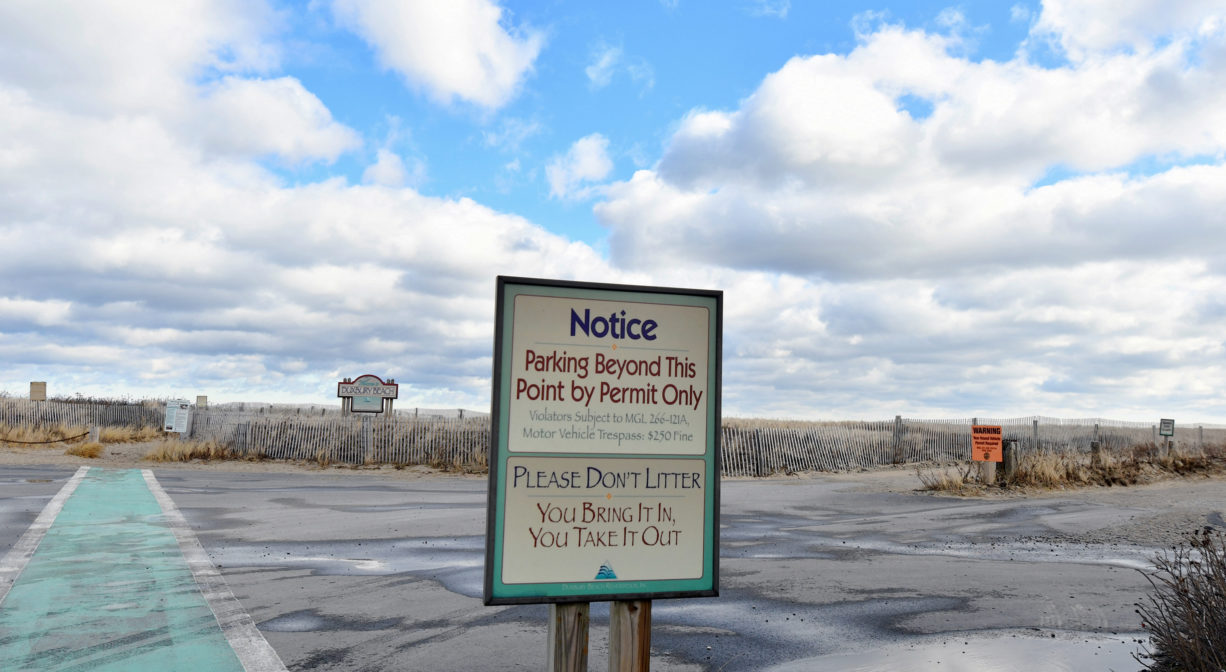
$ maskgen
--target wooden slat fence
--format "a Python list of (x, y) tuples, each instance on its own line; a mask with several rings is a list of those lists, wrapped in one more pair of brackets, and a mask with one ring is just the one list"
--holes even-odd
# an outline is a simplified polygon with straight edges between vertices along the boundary
[(77, 427), (99, 426), (160, 427), (165, 419), (164, 402), (115, 403), (111, 404), (49, 400), (44, 402), (18, 398), (0, 398), (0, 425), (42, 427), (61, 425)]
[[(242, 454), (271, 458), (357, 464), (368, 463), (470, 467), (487, 466), (490, 437), (489, 416), (445, 417), (399, 413), (389, 417), (345, 417), (319, 410), (289, 414), (259, 404), (247, 409), (196, 409), (189, 438), (218, 441)], [(918, 419), (897, 417), (891, 421), (816, 422), (726, 419), (720, 435), (722, 468), (724, 476), (761, 476), (792, 471), (836, 471), (891, 464), (967, 461), (970, 453), (970, 419)], [(1006, 439), (1017, 439), (1021, 451), (1089, 452), (1091, 441), (1099, 440), (1106, 449), (1120, 450), (1158, 440), (1156, 424), (1102, 419), (1066, 419), (1032, 416), (1017, 418), (977, 418), (980, 424), (1001, 425)], [(161, 426), (165, 414), (162, 403), (98, 404), (0, 398), (0, 423), (11, 425), (92, 425)], [(1177, 424), (1175, 442), (1181, 448), (1226, 444), (1226, 425)]]
[(277, 459), (312, 460), (343, 463), (427, 464), (437, 466), (483, 466), (487, 464), (489, 440), (489, 417), (449, 418), (444, 417), (396, 415), (387, 417), (293, 416), (272, 416), (240, 412), (203, 410), (194, 415), (190, 439), (213, 440), (233, 447), (241, 454)]

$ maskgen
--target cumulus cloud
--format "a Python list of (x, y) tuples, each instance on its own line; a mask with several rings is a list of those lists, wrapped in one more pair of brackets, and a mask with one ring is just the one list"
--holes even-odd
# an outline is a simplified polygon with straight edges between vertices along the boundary
[(351, 129), (333, 120), (329, 111), (317, 97), (305, 89), (299, 81), (291, 77), (260, 79), (226, 77), (207, 87), (193, 120), (208, 145), (217, 150), (249, 155), (273, 154), (292, 162), (314, 159), (333, 161), (342, 153), (361, 146), (361, 137)]
[(447, 102), (458, 99), (492, 109), (501, 107), (513, 97), (524, 78), (528, 76), (544, 42), (543, 34), (526, 27), (507, 25), (503, 8), (488, 0), (457, 0), (448, 2), (381, 0), (335, 0), (333, 7), (337, 17), (370, 44), (383, 66), (398, 72), (412, 85), (421, 87), (436, 100)]
[[(1165, 211), (1183, 215), (1169, 248), (1187, 245), (1210, 226), (1222, 200), (1223, 165), (1177, 166), (1156, 175), (1134, 175), (1129, 167), (1152, 156), (1173, 162), (1226, 152), (1226, 128), (1215, 120), (1226, 101), (1226, 88), (1216, 85), (1226, 72), (1189, 65), (1177, 44), (1142, 55), (1114, 55), (1084, 69), (1045, 69), (1021, 59), (1007, 63), (975, 62), (948, 54), (946, 38), (887, 26), (846, 56), (796, 57), (766, 79), (736, 110), (695, 110), (684, 118), (656, 167), (610, 187), (597, 212), (612, 229), (610, 247), (618, 263), (649, 265), (656, 259), (688, 257), (697, 261), (836, 278), (947, 273), (952, 261), (976, 252), (968, 271), (1024, 256), (1065, 262), (1098, 253), (1103, 245), (1152, 254), (1153, 218)], [(914, 119), (902, 102), (907, 95), (931, 101), (931, 115)], [(1085, 175), (1047, 186), (1039, 183), (1057, 165)], [(847, 248), (874, 249), (872, 254), (847, 255)]]
[(599, 181), (607, 177), (614, 166), (608, 155), (608, 140), (601, 134), (595, 133), (576, 140), (565, 155), (555, 156), (546, 167), (546, 176), (550, 186), (550, 195), (557, 198), (578, 197), (586, 196), (590, 191), (580, 188), (585, 182)]
[[(794, 57), (733, 109), (694, 109), (682, 118), (656, 165), (605, 187), (594, 211), (608, 228), (613, 263), (645, 272), (666, 268), (730, 268), (728, 305), (748, 301), (754, 309), (726, 320), (756, 325), (753, 339), (733, 333), (725, 377), (755, 381), (729, 390), (728, 404), (742, 409), (768, 398), (766, 414), (802, 414), (804, 409), (825, 408), (831, 417), (874, 417), (962, 408), (1067, 415), (1072, 407), (1092, 413), (1143, 413), (1154, 389), (1209, 415), (1224, 411), (1212, 386), (1179, 385), (1224, 368), (1223, 309), (1210, 299), (1226, 282), (1219, 214), (1226, 205), (1226, 135), (1223, 124), (1226, 35), (1209, 7), (1148, 21), (1160, 4), (1137, 2), (1127, 11), (1072, 10), (1063, 3), (1046, 3), (1032, 37), (1061, 37), (1073, 64), (1050, 68), (1031, 62), (1024, 51), (1008, 62), (976, 61), (962, 54), (963, 39), (882, 23), (858, 35), (859, 45), (849, 53)], [(1117, 28), (1128, 44), (1107, 38)]]
[(153, 6), (143, 2), (78, 3), (65, 0), (18, 0), (0, 6), (0, 78), (41, 98), (77, 110), (121, 110), (138, 113), (175, 104), (181, 96), (190, 95), (192, 78), (210, 72), (262, 72), (277, 65), (280, 50), (269, 40), (274, 13), (262, 0)]
[[(482, 406), (487, 403), (494, 274), (619, 277), (590, 247), (551, 234), (522, 218), (501, 213), (467, 199), (427, 198), (410, 187), (421, 166), (386, 147), (377, 150), (360, 186), (339, 178), (291, 186), (263, 166), (268, 156), (289, 162), (332, 159), (361, 145), (356, 133), (334, 120), (325, 105), (295, 78), (267, 75), (258, 15), (246, 23), (235, 19), (249, 4), (177, 6), (173, 21), (157, 12), (109, 3), (115, 14), (80, 6), (81, 21), (114, 28), (112, 35), (78, 30), (71, 16), (63, 35), (42, 26), (42, 4), (0, 7), (0, 14), (27, 22), (27, 36), (0, 19), (0, 128), (0, 288), (0, 389), (19, 391), (30, 380), (53, 380), (52, 394), (210, 395), (214, 399), (257, 397), (288, 400), (332, 398), (336, 376), (379, 370), (408, 383), (401, 391), (405, 404)], [(30, 76), (19, 64), (37, 61), (48, 76)], [(138, 59), (130, 54), (134, 42), (149, 47)], [(77, 85), (96, 88), (97, 97), (72, 90)], [(159, 31), (159, 39), (140, 42), (145, 31)], [(112, 97), (108, 85), (126, 86), (138, 82)], [(159, 91), (144, 88), (147, 74)]]
[(1081, 61), (1101, 53), (1124, 49), (1140, 53), (1151, 51), (1159, 47), (1156, 37), (1183, 41), (1217, 33), (1219, 37), (1226, 24), (1226, 7), (1216, 0), (1191, 0), (1175, 3), (1158, 0), (1125, 0), (1121, 2), (1106, 0), (1045, 0), (1036, 27), (1036, 34), (1056, 41), (1070, 58)]
[[(551, 159), (545, 170), (552, 198), (603, 197), (595, 212), (609, 231), (608, 255), (466, 197), (431, 197), (415, 189), (423, 167), (392, 140), (368, 149), (360, 185), (339, 177), (292, 185), (266, 167), (269, 158), (290, 163), (335, 161), (363, 144), (300, 80), (278, 75), (272, 13), (256, 3), (191, 4), (168, 15), (108, 2), (109, 10), (38, 3), (0, 4), (0, 389), (20, 391), (31, 380), (53, 380), (52, 393), (113, 393), (298, 401), (333, 397), (336, 377), (376, 370), (401, 380), (403, 405), (483, 407), (488, 401), (495, 274), (724, 289), (724, 406), (728, 414), (833, 418), (1018, 414), (1158, 417), (1154, 395), (1192, 415), (1226, 418), (1219, 382), (1226, 373), (1226, 251), (1219, 218), (1226, 205), (1225, 38), (1211, 8), (1157, 18), (1150, 3), (1133, 2), (1121, 12), (1091, 12), (1050, 1), (1030, 37), (1053, 41), (1070, 55), (1059, 67), (1034, 63), (1025, 48), (1009, 61), (973, 60), (958, 37), (881, 24), (861, 32), (850, 53), (800, 55), (764, 77), (752, 94), (728, 109), (695, 109), (679, 118), (658, 160), (614, 183), (608, 137), (593, 132)], [(541, 42), (490, 3), (377, 5), (351, 0), (335, 7), (389, 65), (440, 100), (460, 99), (489, 109), (506, 103), (530, 71)], [(427, 57), (397, 52), (373, 26), (421, 16), (416, 28), (448, 39)], [(504, 119), (474, 141), (506, 152), (541, 133), (539, 122)], [(534, 176), (515, 156), (499, 159), (509, 173)]]
[(425, 179), (425, 165), (419, 160), (411, 161), (411, 167), (396, 153), (386, 148), (382, 148), (377, 151), (376, 161), (368, 166), (364, 171), (362, 179), (363, 183), (390, 187), (417, 186)]

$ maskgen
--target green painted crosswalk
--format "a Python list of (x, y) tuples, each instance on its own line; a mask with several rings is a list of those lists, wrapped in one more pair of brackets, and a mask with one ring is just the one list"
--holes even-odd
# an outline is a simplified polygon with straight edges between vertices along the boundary
[(107, 471), (94, 469), (85, 474), (0, 604), (0, 670), (77, 671), (180, 671), (242, 672), (243, 667), (201, 593), (165, 515), (140, 470)]

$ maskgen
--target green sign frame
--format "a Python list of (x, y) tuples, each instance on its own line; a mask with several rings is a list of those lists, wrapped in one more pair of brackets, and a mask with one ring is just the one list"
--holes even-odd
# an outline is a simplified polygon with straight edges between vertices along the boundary
[(1175, 423), (1174, 419), (1160, 419), (1159, 432), (1160, 435), (1170, 437), (1174, 435), (1175, 431)]
[(718, 596), (723, 291), (593, 283), (501, 276), (497, 278), (484, 591), (485, 605), (709, 597)]

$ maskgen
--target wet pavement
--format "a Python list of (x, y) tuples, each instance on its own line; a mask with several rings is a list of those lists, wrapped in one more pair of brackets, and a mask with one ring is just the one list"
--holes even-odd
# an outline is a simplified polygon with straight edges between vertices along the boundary
[[(849, 478), (725, 482), (722, 484), (720, 598), (656, 601), (653, 607), (653, 670), (926, 670), (1141, 669), (1130, 655), (1139, 650), (1135, 604), (1149, 588), (1141, 572), (1158, 548), (1102, 533), (1156, 515), (1143, 497), (1138, 506), (1077, 495), (1007, 500), (957, 499), (910, 493), (864, 492)], [(290, 670), (541, 670), (545, 653), (546, 606), (484, 607), (481, 602), (486, 494), (484, 479), (442, 476), (419, 480), (395, 480), (355, 473), (266, 474), (154, 469), (159, 479), (264, 635)], [(0, 554), (6, 551), (73, 471), (8, 466), (0, 472)], [(591, 668), (605, 669), (607, 604), (592, 607)], [(1217, 509), (1181, 512), (1190, 521), (1221, 514)], [(1226, 492), (1226, 483), (1206, 481), (1196, 486)]]

